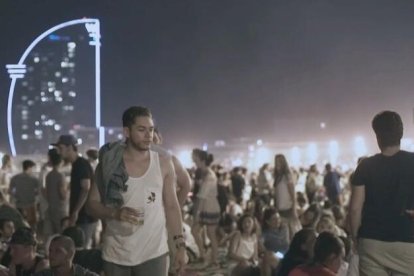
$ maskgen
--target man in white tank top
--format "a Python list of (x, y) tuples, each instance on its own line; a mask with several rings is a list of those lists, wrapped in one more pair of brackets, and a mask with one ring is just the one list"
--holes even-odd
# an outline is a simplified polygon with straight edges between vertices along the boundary
[(173, 165), (170, 156), (160, 155), (150, 149), (153, 138), (154, 126), (151, 113), (147, 108), (135, 106), (126, 110), (123, 115), (123, 125), (126, 144), (120, 164), (129, 176), (119, 192), (122, 196), (123, 205), (119, 207), (105, 204), (96, 184), (92, 186), (88, 202), (88, 209), (91, 215), (105, 220), (107, 225), (103, 239), (102, 256), (105, 262), (104, 269), (106, 275), (128, 276), (155, 275), (166, 276), (168, 269), (168, 260), (167, 231), (173, 238), (177, 251), (174, 262), (179, 274), (183, 270), (185, 263), (185, 245), (182, 233), (182, 222), (180, 209), (175, 191), (176, 179)]

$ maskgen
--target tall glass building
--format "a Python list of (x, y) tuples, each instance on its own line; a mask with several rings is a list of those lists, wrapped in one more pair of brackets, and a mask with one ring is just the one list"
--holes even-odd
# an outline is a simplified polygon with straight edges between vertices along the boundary
[[(8, 124), (9, 138), (12, 154), (43, 154), (47, 151), (49, 143), (57, 141), (59, 135), (69, 133), (83, 135), (78, 130), (83, 128), (92, 129), (95, 133), (96, 141), (90, 141), (95, 147), (99, 144), (100, 120), (100, 92), (99, 45), (99, 21), (92, 19), (82, 19), (69, 22), (56, 26), (38, 37), (26, 51), (18, 64), (7, 66), (12, 81), (8, 105)], [(77, 137), (83, 140), (92, 140), (85, 137)]]

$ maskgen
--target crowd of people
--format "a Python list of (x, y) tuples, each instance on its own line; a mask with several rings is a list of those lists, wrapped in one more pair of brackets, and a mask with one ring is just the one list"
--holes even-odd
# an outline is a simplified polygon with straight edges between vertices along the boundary
[(322, 170), (315, 165), (305, 168), (292, 168), (283, 154), (275, 154), (274, 162), (264, 164), (258, 171), (248, 171), (245, 167), (225, 168), (216, 162), (212, 153), (196, 148), (192, 153), (194, 167), (185, 169), (176, 157), (162, 148), (162, 137), (154, 126), (151, 111), (142, 107), (131, 107), (122, 116), (125, 140), (107, 144), (99, 150), (88, 150), (83, 157), (77, 148), (77, 140), (72, 135), (62, 135), (47, 153), (47, 162), (41, 165), (27, 159), (22, 162), (22, 172), (13, 174), (11, 170), (13, 159), (8, 155), (3, 156), (0, 179), (0, 275), (230, 275), (234, 276), (255, 275), (271, 276), (332, 275), (414, 275), (414, 213), (413, 154), (399, 150), (399, 142), (402, 136), (402, 123), (397, 113), (389, 112), (379, 113), (372, 123), (382, 153), (374, 156), (359, 159), (356, 170), (344, 172), (328, 163)]

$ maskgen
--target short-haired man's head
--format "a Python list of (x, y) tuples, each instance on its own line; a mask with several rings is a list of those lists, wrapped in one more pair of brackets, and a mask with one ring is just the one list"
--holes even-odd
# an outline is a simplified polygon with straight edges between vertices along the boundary
[(139, 117), (148, 117), (152, 118), (152, 116), (151, 112), (148, 108), (140, 106), (132, 106), (125, 110), (122, 117), (123, 127), (127, 127), (130, 128), (134, 123), (136, 118)]
[(317, 238), (314, 248), (314, 261), (318, 263), (324, 264), (333, 256), (340, 256), (343, 252), (344, 247), (342, 241), (334, 234), (330, 232), (321, 232)]
[(376, 135), (379, 147), (382, 149), (391, 146), (395, 146), (400, 145), (400, 141), (403, 135), (403, 123), (401, 118), (399, 114), (395, 112), (391, 111), (384, 111), (377, 114), (374, 118), (372, 122), (372, 127)]
[(75, 246), (74, 242), (70, 237), (63, 235), (56, 235), (51, 241), (51, 243), (60, 241), (62, 245), (68, 252), (70, 252), (74, 254), (76, 249)]
[(56, 148), (53, 148), (48, 151), (48, 156), (50, 164), (51, 165), (54, 167), (60, 165), (62, 161), (62, 157), (61, 156)]
[(94, 148), (91, 148), (87, 150), (86, 153), (87, 157), (92, 160), (94, 160), (94, 161), (98, 159), (98, 150)]
[(196, 148), (192, 151), (193, 158), (194, 157), (196, 157), (207, 166), (210, 166), (214, 160), (214, 156), (206, 151)]
[(67, 228), (62, 232), (63, 235), (68, 237), (72, 239), (76, 248), (82, 248), (85, 240), (85, 236), (84, 232), (80, 227), (76, 226), (71, 226)]
[(74, 243), (72, 239), (66, 236), (62, 235), (56, 235), (51, 241), (48, 249), (49, 253), (49, 261), (51, 269), (57, 268), (63, 265), (71, 264), (73, 260), (76, 251)]
[(22, 163), (22, 165), (23, 171), (27, 171), (29, 169), (34, 167), (35, 166), (37, 165), (31, 160), (24, 160)]

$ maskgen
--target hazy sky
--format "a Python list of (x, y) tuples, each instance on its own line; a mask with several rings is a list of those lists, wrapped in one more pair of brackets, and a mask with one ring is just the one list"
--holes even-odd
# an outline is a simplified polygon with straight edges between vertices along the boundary
[[(0, 1), (0, 124), (1, 130), (0, 147), (8, 147), (6, 132), (6, 104), (10, 80), (4, 65), (10, 63), (16, 63), (30, 42), (41, 33), (52, 26), (68, 20), (85, 17), (95, 17), (101, 20), (102, 44), (102, 120), (104, 126), (120, 126), (122, 111), (132, 104), (149, 106), (153, 112), (168, 144), (199, 143), (208, 140), (238, 137), (258, 137), (266, 139), (302, 141), (306, 139), (340, 138), (370, 131), (370, 120), (375, 113), (383, 109), (394, 109), (402, 114), (409, 135), (413, 136), (414, 76), (414, 1), (405, 0), (339, 1), (293, 1), (222, 1), (201, 0), (175, 1)], [(319, 127), (319, 122), (326, 122), (327, 126), (322, 132)]]

